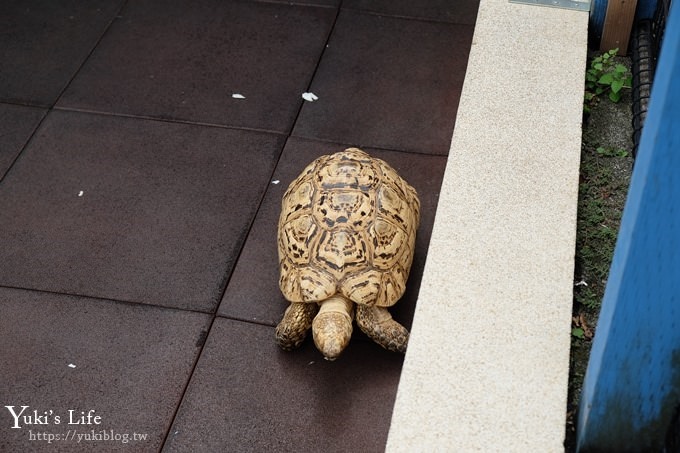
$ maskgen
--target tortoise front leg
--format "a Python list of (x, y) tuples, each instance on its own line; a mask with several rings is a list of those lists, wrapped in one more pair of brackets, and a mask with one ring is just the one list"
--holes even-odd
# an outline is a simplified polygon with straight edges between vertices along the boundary
[(357, 305), (356, 320), (358, 325), (364, 333), (381, 346), (391, 351), (405, 353), (407, 346), (409, 337), (409, 333), (406, 328), (394, 320), (389, 312), (386, 308), (381, 307)]
[(315, 303), (293, 303), (287, 308), (281, 321), (277, 326), (275, 334), (276, 341), (283, 350), (291, 350), (299, 347), (304, 340), (308, 331), (312, 325), (312, 321), (319, 310), (319, 306)]

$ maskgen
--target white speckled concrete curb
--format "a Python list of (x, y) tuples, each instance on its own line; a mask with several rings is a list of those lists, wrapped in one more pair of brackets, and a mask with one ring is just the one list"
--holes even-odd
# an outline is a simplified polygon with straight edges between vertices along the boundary
[(387, 445), (387, 452), (449, 451), (516, 452), (562, 452), (563, 448), (568, 376), (575, 239), (583, 91), (586, 61), (588, 13), (510, 3), (505, 0), (481, 0), (467, 73), (412, 330), (396, 401)]

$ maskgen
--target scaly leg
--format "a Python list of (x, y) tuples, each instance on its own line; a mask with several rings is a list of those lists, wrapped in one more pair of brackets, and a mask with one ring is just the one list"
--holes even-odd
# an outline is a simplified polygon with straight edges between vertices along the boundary
[(277, 327), (275, 333), (276, 341), (283, 350), (291, 350), (297, 348), (304, 340), (308, 331), (312, 325), (312, 321), (319, 310), (319, 306), (315, 303), (291, 303), (285, 312), (283, 318)]
[(391, 351), (405, 353), (407, 347), (409, 336), (409, 332), (400, 324), (394, 320), (388, 310), (382, 307), (373, 307), (357, 305), (356, 319), (357, 323), (363, 332), (381, 346)]

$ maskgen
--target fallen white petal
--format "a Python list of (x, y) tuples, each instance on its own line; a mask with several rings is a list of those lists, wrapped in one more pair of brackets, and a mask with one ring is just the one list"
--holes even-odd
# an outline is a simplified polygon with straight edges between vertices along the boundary
[(69, 366), (68, 367), (72, 368), (76, 368), (76, 365), (71, 363), (67, 365)]
[(318, 95), (317, 97), (314, 93), (308, 92), (306, 92), (302, 94), (303, 99), (307, 101), (312, 102), (318, 100)]
[(242, 94), (234, 93), (236, 94), (232, 94), (232, 98), (237, 99), (247, 99)]
[(80, 192), (79, 190), (78, 196), (81, 197), (82, 197), (84, 193), (85, 192), (81, 190)]
[(274, 180), (273, 179), (272, 184), (276, 184), (275, 185), (280, 183), (280, 180)]
[(575, 286), (588, 286), (588, 284), (583, 280), (581, 281), (580, 281), (576, 283), (575, 282)]

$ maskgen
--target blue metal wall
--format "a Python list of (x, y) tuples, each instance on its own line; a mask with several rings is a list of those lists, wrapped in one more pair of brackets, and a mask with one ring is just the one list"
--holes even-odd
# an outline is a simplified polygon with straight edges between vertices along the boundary
[(652, 91), (648, 113), (633, 174), (586, 377), (582, 395), (578, 424), (578, 445), (580, 451), (659, 451), (673, 412), (680, 402), (680, 8), (671, 8)]

